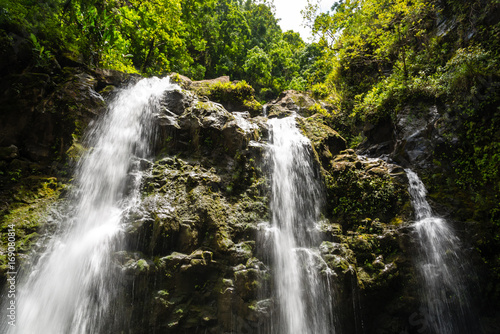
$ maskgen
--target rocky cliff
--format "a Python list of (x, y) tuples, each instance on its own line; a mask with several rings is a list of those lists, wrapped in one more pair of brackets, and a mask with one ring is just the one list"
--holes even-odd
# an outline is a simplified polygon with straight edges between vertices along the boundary
[[(263, 108), (254, 98), (251, 87), (243, 83), (231, 83), (227, 77), (198, 83), (174, 74), (171, 78), (179, 83), (180, 89), (163, 97), (161, 114), (156, 115), (157, 134), (153, 143), (155, 155), (151, 160), (139, 160), (143, 176), (141, 205), (130, 211), (126, 218), (126, 245), (115, 253), (115, 265), (124, 278), (110, 324), (109, 332), (148, 333), (255, 333), (264, 326), (275, 306), (272, 296), (272, 271), (268, 257), (259, 246), (259, 224), (269, 219), (269, 189), (266, 166), (267, 125), (264, 110), (272, 117), (282, 117), (295, 111), (301, 114), (297, 125), (311, 141), (319, 178), (323, 181), (326, 203), (320, 227), (323, 241), (317, 246), (326, 262), (336, 275), (336, 291), (339, 302), (338, 318), (344, 333), (420, 333), (423, 326), (418, 320), (425, 316), (419, 309), (416, 278), (411, 257), (416, 246), (411, 234), (412, 210), (403, 166), (413, 166), (423, 172), (432, 163), (430, 172), (425, 173), (428, 182), (448, 170), (434, 161), (443, 137), (451, 123), (433, 108), (399, 114), (397, 122), (383, 120), (365, 127), (365, 141), (356, 155), (323, 112), (330, 105), (290, 90)], [(139, 78), (109, 71), (93, 71), (77, 67), (66, 67), (54, 74), (25, 73), (4, 78), (0, 103), (0, 200), (2, 238), (1, 275), (4, 283), (6, 267), (6, 233), (8, 224), (16, 225), (18, 261), (28, 261), (30, 251), (43, 249), (42, 236), (50, 233), (58, 214), (56, 206), (65, 201), (66, 188), (71, 186), (72, 164), (86, 149), (84, 134), (88, 125), (98, 119), (115, 89)], [(457, 199), (435, 200), (438, 211), (452, 217), (470, 248), (473, 262), (484, 263), (475, 248), (481, 239), (481, 220), (463, 220), (454, 210)], [(489, 267), (482, 265), (478, 269), (485, 271), (483, 295), (498, 293), (499, 287)], [(430, 195), (435, 198), (439, 192), (452, 193), (441, 183), (437, 183)], [(493, 296), (482, 306), (495, 304)]]

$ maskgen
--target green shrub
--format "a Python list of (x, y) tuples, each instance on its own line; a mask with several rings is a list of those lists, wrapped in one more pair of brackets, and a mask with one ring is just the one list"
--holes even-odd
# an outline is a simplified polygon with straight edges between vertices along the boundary
[(252, 86), (251, 86), (245, 81), (240, 81), (236, 83), (229, 82), (227, 83), (217, 82), (209, 87), (207, 95), (211, 100), (224, 104), (229, 103), (248, 110), (248, 111), (255, 112), (260, 111), (262, 108), (261, 104), (255, 99), (255, 92)]

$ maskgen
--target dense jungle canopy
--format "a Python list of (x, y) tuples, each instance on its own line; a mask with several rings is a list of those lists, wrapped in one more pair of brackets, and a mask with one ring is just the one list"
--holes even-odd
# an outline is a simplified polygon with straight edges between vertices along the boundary
[[(430, 98), (441, 98), (463, 91), (472, 91), (485, 97), (488, 93), (482, 91), (485, 81), (498, 74), (497, 56), (499, 48), (498, 1), (372, 0), (333, 1), (331, 10), (322, 14), (313, 0), (302, 12), (305, 23), (312, 28), (316, 42), (303, 41), (298, 33), (291, 31), (283, 32), (276, 19), (272, 0), (181, 1), (177, 0), (146, 1), (98, 0), (1, 0), (0, 5), (0, 27), (2, 51), (13, 49), (18, 53), (26, 50), (17, 62), (18, 68), (27, 66), (43, 68), (68, 59), (92, 66), (148, 75), (160, 75), (175, 71), (196, 80), (227, 75), (236, 80), (245, 80), (253, 86), (262, 99), (272, 98), (285, 89), (310, 90), (322, 98), (328, 98), (356, 113), (379, 111), (402, 102), (408, 96), (424, 96)], [(17, 70), (15, 66), (7, 66), (9, 59), (3, 59), (2, 72)]]

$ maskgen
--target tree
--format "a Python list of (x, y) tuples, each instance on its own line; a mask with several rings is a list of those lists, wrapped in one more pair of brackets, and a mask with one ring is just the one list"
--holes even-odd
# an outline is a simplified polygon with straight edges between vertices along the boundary
[(115, 9), (119, 23), (120, 35), (130, 42), (130, 49), (128, 53), (132, 56), (134, 65), (143, 73), (152, 74), (165, 73), (174, 70), (182, 70), (189, 67), (192, 62), (192, 60), (181, 37), (181, 33), (183, 29), (183, 25), (181, 21), (181, 5), (180, 0), (171, 0), (151, 1), (129, 0), (122, 7)]
[(258, 46), (256, 46), (248, 51), (247, 57), (245, 62), (243, 66), (245, 73), (249, 80), (258, 86), (262, 87), (269, 86), (271, 78), (272, 63), (270, 58), (268, 54)]

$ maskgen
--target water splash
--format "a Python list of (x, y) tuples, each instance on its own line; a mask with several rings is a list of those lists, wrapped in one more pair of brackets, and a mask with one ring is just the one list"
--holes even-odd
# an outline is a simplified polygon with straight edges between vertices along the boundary
[(265, 229), (263, 244), (271, 254), (275, 291), (279, 312), (268, 329), (269, 333), (290, 334), (294, 333), (309, 334), (319, 334), (334, 333), (333, 296), (330, 285), (333, 274), (315, 249), (321, 242), (315, 228), (319, 218), (323, 195), (312, 164), (311, 145), (308, 139), (299, 132), (294, 116), (282, 119), (272, 119), (268, 121), (270, 128), (270, 136), (269, 163), (271, 171), (271, 226)]
[(142, 80), (126, 89), (119, 91), (111, 103), (106, 114), (101, 118), (87, 135), (90, 150), (79, 162), (76, 172), (75, 190), (71, 195), (71, 218), (60, 223), (58, 233), (52, 239), (40, 259), (30, 268), (24, 268), (25, 274), (19, 285), (17, 326), (4, 329), (4, 333), (16, 334), (103, 333), (110, 305), (119, 282), (111, 255), (122, 240), (122, 216), (126, 210), (138, 202), (140, 178), (134, 171), (133, 157), (148, 157), (150, 144), (153, 134), (153, 118), (163, 92), (176, 88), (168, 79), (151, 78)]
[(417, 174), (406, 168), (406, 173), (409, 180), (409, 190), (416, 217), (414, 225), (418, 238), (420, 252), (417, 264), (422, 280), (422, 292), (423, 306), (421, 310), (425, 317), (426, 333), (452, 334), (481, 333), (478, 325), (474, 324), (474, 315), (471, 308), (468, 294), (467, 261), (462, 253), (460, 241), (445, 219), (433, 216), (432, 210), (426, 199), (427, 190)]

